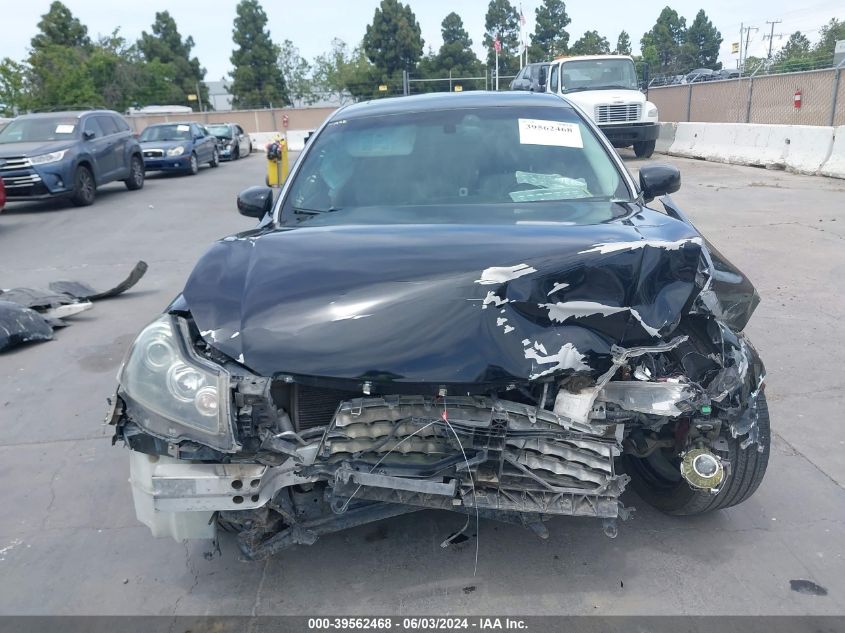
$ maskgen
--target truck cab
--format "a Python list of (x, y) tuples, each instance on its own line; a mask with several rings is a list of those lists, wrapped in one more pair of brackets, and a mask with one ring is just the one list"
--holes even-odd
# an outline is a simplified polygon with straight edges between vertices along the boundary
[(546, 74), (545, 91), (564, 96), (583, 110), (597, 125), (616, 148), (632, 147), (637, 157), (648, 157), (652, 155), (659, 130), (657, 107), (640, 91), (633, 59), (624, 55), (594, 55), (557, 58), (549, 64)]

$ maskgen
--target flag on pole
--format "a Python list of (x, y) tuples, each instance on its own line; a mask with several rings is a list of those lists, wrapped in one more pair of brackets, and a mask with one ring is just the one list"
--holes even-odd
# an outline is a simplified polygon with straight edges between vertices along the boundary
[(499, 39), (498, 34), (494, 40), (493, 45), (496, 52), (501, 52), (501, 43)]

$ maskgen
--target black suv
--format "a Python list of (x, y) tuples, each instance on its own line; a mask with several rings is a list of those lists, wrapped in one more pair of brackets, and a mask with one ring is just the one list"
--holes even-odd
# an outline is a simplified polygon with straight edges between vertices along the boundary
[(116, 112), (104, 110), (37, 113), (18, 116), (0, 131), (0, 177), (4, 180), (9, 201), (68, 197), (77, 206), (91, 205), (94, 201), (97, 187), (113, 181), (122, 180), (130, 190), (141, 189), (144, 183), (144, 166), (140, 145), (133, 135), (127, 122)]

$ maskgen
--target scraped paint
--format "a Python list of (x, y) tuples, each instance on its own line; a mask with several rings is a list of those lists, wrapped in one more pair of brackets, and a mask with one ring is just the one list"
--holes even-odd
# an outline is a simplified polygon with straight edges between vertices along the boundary
[(579, 252), (579, 254), (583, 254), (596, 252), (602, 254), (611, 253), (621, 251), (641, 249), (647, 246), (667, 250), (677, 250), (689, 243), (701, 245), (702, 241), (700, 237), (693, 237), (675, 241), (653, 240), (642, 240), (630, 242), (598, 243), (589, 249)]
[(554, 363), (552, 366), (538, 373), (532, 373), (529, 377), (530, 381), (563, 370), (588, 371), (592, 368), (584, 362), (585, 356), (579, 352), (571, 343), (565, 343), (556, 354), (548, 355), (540, 355), (537, 350), (530, 348), (525, 351), (525, 358), (534, 361), (538, 364), (543, 365)]
[(490, 285), (502, 283), (536, 272), (535, 268), (523, 263), (508, 267), (492, 267), (485, 269), (482, 273), (481, 278), (474, 282), (482, 285)]

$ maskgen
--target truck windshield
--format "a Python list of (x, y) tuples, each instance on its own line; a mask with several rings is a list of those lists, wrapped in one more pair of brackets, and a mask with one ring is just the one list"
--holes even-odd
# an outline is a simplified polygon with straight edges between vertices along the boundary
[(576, 91), (609, 89), (625, 89), (634, 90), (638, 89), (636, 74), (633, 62), (629, 59), (595, 59), (563, 62), (562, 67), (562, 89), (563, 93)]

